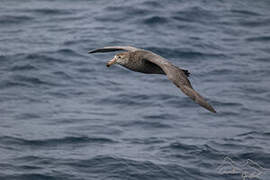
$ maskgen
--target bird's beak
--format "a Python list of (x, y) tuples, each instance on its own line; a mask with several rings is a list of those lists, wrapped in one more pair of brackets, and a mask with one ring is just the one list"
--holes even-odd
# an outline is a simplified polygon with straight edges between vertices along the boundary
[(113, 59), (107, 62), (106, 66), (109, 67), (114, 64), (116, 63), (116, 59), (114, 57)]

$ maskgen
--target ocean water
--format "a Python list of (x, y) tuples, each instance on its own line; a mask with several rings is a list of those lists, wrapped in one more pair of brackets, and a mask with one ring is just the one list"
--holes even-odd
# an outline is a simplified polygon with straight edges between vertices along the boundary
[[(269, 180), (270, 172), (270, 0), (237, 0), (200, 0), (196, 1), (184, 0), (138, 0), (134, 1), (114, 0), (1, 0), (0, 7), (0, 180), (7, 180), (120, 180), (196, 180), (233, 180), (252, 179)], [(174, 64), (191, 72), (190, 80), (196, 90), (205, 97), (219, 113), (213, 114), (194, 103), (162, 75), (149, 75), (133, 72), (116, 65), (107, 69), (106, 64), (116, 53), (87, 54), (88, 50), (113, 45), (129, 45), (150, 50), (168, 59)]]

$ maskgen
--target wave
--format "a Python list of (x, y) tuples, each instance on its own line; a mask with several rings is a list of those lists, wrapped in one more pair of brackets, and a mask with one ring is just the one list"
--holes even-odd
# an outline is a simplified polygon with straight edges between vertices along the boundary
[(154, 16), (146, 18), (143, 20), (143, 22), (144, 24), (149, 25), (162, 25), (168, 23), (168, 19), (164, 17), (158, 16)]
[(252, 20), (251, 18), (251, 20), (247, 19), (246, 21), (246, 19), (238, 22), (238, 24), (245, 27), (253, 28), (257, 27), (255, 28), (262, 27), (268, 27), (270, 24), (270, 19), (268, 18), (264, 18), (266, 19), (256, 19)]
[(265, 131), (257, 132), (259, 131), (248, 131), (250, 132), (243, 133), (236, 135), (239, 137), (245, 137), (249, 138), (250, 136), (261, 137), (270, 136), (270, 130), (269, 132)]
[(54, 85), (52, 86), (58, 85), (51, 82), (43, 80), (43, 78), (27, 76), (23, 75), (16, 75), (14, 76), (13, 77), (13, 81), (15, 81), (23, 83), (30, 85)]
[[(8, 175), (2, 176), (1, 180), (2, 178), (3, 180), (8, 179), (15, 179), (13, 180), (17, 179), (26, 180), (30, 179), (45, 180), (56, 180), (63, 179), (63, 178), (68, 180), (69, 178), (70, 177), (65, 177), (59, 176), (54, 173), (51, 175), (46, 174), (48, 175), (46, 175), (42, 173), (23, 173), (21, 174)], [(1, 174), (0, 176), (1, 178)]]
[(51, 8), (41, 8), (39, 9), (29, 9), (26, 11), (22, 11), (25, 12), (30, 13), (34, 13), (38, 15), (38, 16), (41, 15), (69, 15), (74, 13), (75, 9), (67, 9)]
[(111, 177), (120, 178), (125, 177), (125, 179), (169, 179), (177, 179), (180, 177), (184, 177), (188, 180), (191, 179), (195, 179), (196, 176), (188, 172), (194, 169), (190, 168), (185, 168), (179, 165), (173, 164), (160, 164), (149, 161), (139, 160), (134, 160), (126, 158), (122, 158), (115, 156), (96, 156), (92, 158), (85, 160), (74, 161), (74, 163), (68, 163), (68, 165), (71, 165), (83, 172), (86, 171), (97, 174), (102, 175), (102, 177), (106, 179)]
[(16, 65), (16, 64), (9, 69), (12, 71), (27, 71), (34, 70), (38, 70), (38, 68), (33, 65), (29, 64)]
[(8, 25), (12, 24), (16, 25), (19, 24), (33, 21), (34, 19), (33, 17), (24, 15), (3, 15), (1, 16), (0, 14), (0, 25)]
[(239, 10), (233, 9), (235, 10), (231, 10), (231, 12), (236, 14), (240, 14), (244, 16), (248, 15), (249, 16), (261, 16), (261, 14), (259, 13), (247, 10)]
[[(160, 180), (185, 179), (241, 179), (241, 176), (219, 174), (215, 168), (226, 155), (244, 162), (248, 157), (266, 167), (269, 163), (269, 120), (270, 113), (268, 109), (270, 96), (269, 85), (269, 45), (270, 39), (269, 30), (269, 3), (265, 1), (258, 3), (251, 1), (235, 2), (222, 0), (216, 1), (194, 1), (182, 0), (162, 1), (148, 0), (128, 1), (88, 0), (66, 1), (46, 0), (39, 1), (27, 0), (18, 0), (8, 1), (1, 1), (0, 22), (0, 113), (0, 179), (63, 179), (67, 180), (92, 179), (150, 179)], [(87, 54), (87, 50), (110, 45), (129, 45), (152, 51), (168, 59), (174, 64), (190, 71), (192, 84), (219, 112), (215, 115), (208, 113), (173, 85), (166, 76), (147, 75), (120, 69), (117, 65), (108, 70), (105, 64), (115, 53)]]
[(108, 138), (100, 137), (88, 137), (84, 136), (78, 137), (72, 136), (60, 138), (56, 139), (56, 138), (49, 139), (45, 139), (31, 140), (22, 138), (6, 136), (1, 136), (0, 139), (0, 143), (3, 144), (8, 144), (11, 146), (18, 145), (23, 146), (27, 146), (41, 148), (47, 147), (65, 145), (74, 144), (82, 144), (95, 143), (99, 144), (110, 143), (115, 143), (117, 142), (113, 140)]
[(246, 38), (246, 41), (251, 42), (258, 42), (256, 41), (261, 42), (266, 42), (270, 41), (270, 36), (258, 36), (256, 37), (252, 37)]
[[(139, 127), (148, 129), (159, 128), (172, 128), (172, 126), (168, 124), (160, 122), (146, 121), (147, 120), (142, 121), (136, 120), (137, 121), (127, 122), (121, 122), (116, 124), (122, 127)], [(159, 117), (161, 116), (155, 116), (159, 118), (157, 119), (161, 119), (163, 120), (167, 119), (167, 117), (165, 118)], [(148, 119), (152, 119), (154, 117), (148, 116)]]

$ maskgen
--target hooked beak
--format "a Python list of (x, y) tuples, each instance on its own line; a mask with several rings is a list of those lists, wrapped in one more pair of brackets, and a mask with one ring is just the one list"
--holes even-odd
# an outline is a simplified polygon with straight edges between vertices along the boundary
[(107, 62), (106, 66), (109, 67), (114, 64), (116, 63), (116, 59), (114, 57), (113, 59)]

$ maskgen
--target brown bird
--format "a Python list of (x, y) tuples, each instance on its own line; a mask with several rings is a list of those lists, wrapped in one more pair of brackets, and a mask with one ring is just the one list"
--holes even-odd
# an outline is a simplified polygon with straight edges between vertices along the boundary
[(126, 51), (115, 55), (113, 59), (107, 62), (107, 67), (109, 67), (113, 64), (117, 63), (131, 70), (138, 72), (149, 74), (162, 74), (167, 75), (168, 79), (172, 81), (182, 92), (188, 96), (197, 103), (211, 112), (216, 113), (215, 109), (209, 104), (206, 101), (200, 94), (195, 91), (191, 85), (190, 81), (188, 80), (189, 74), (188, 70), (182, 69), (176, 66), (169, 62), (164, 58), (150, 51), (144, 50), (129, 46), (109, 46), (111, 47), (106, 47), (89, 51), (88, 53), (110, 52), (123, 50)]

